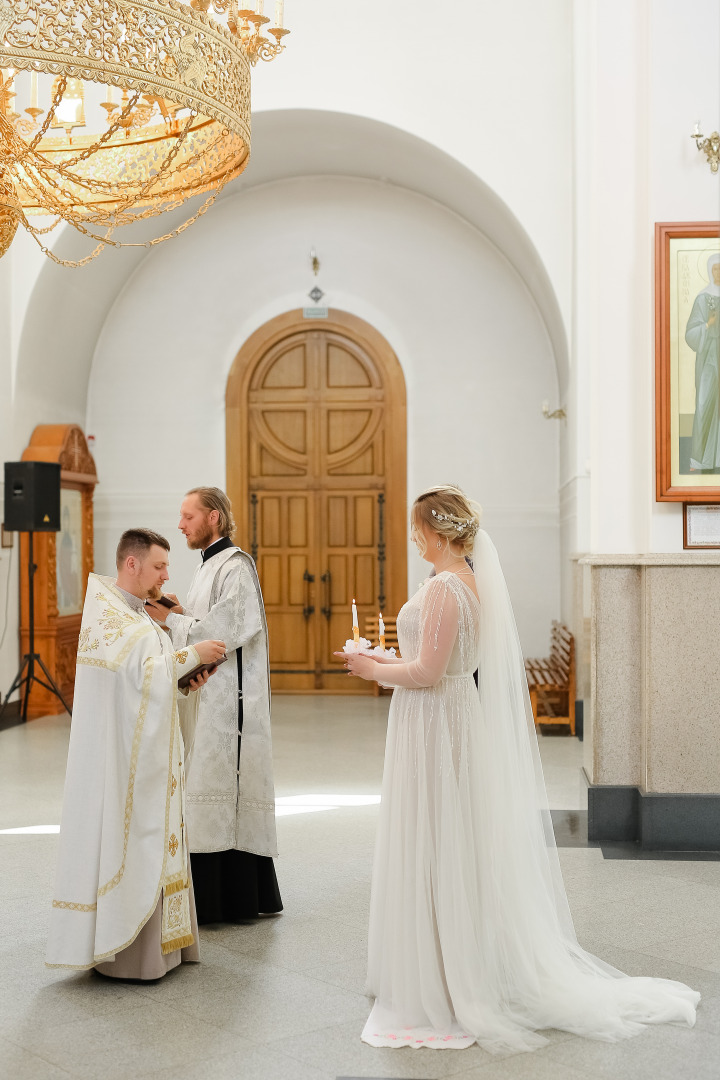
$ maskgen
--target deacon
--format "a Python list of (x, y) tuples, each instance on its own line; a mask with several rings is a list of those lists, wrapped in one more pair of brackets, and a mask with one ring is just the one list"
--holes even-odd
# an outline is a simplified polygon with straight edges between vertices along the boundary
[(192, 753), (188, 760), (188, 827), (198, 923), (237, 922), (283, 910), (272, 857), (277, 855), (270, 719), (270, 699), (267, 627), (262, 596), (253, 558), (232, 543), (235, 528), (230, 501), (219, 488), (201, 487), (189, 491), (182, 503), (179, 527), (191, 548), (203, 553), (191, 585), (185, 610), (177, 603), (172, 612), (158, 604), (148, 605), (151, 615), (168, 626), (176, 649), (182, 649), (203, 637), (220, 637), (226, 644), (229, 661), (220, 668), (200, 699)]
[[(76, 680), (55, 891), (52, 907), (47, 961), (49, 965), (98, 970), (103, 975), (126, 979), (156, 980), (183, 961), (198, 961), (197, 928), (185, 828), (184, 797), (184, 747), (178, 712), (178, 681), (202, 664), (218, 662), (226, 651), (222, 640), (204, 640), (176, 651), (167, 633), (148, 616), (144, 606), (147, 597), (159, 597), (168, 576), (168, 540), (153, 531), (139, 528), (124, 532), (117, 549), (117, 580), (89, 574), (78, 647)], [(209, 680), (209, 670), (190, 679), (189, 688), (197, 690)]]

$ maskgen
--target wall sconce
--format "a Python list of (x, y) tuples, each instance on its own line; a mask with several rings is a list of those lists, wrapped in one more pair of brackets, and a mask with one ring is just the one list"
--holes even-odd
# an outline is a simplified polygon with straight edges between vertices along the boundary
[(544, 400), (542, 404), (542, 410), (543, 416), (547, 419), (567, 419), (567, 414), (565, 409), (561, 407), (550, 412), (548, 400)]
[(716, 130), (706, 139), (700, 132), (700, 125), (699, 120), (695, 125), (694, 133), (690, 136), (696, 141), (696, 146), (698, 151), (704, 151), (712, 172), (717, 174), (720, 161), (720, 134)]

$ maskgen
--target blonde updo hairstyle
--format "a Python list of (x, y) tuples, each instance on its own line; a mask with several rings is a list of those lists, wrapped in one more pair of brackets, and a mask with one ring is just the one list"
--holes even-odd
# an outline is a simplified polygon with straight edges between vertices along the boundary
[(420, 555), (424, 557), (427, 545), (422, 529), (423, 524), (427, 524), (448, 545), (452, 543), (455, 551), (464, 556), (470, 556), (473, 550), (482, 512), (480, 505), (469, 497), (456, 485), (439, 485), (428, 489), (416, 498), (411, 511), (411, 526)]

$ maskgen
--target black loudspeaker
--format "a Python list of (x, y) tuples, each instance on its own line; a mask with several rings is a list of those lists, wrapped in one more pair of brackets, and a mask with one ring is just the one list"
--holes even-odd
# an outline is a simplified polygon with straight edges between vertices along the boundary
[(4, 527), (6, 531), (29, 532), (58, 532), (61, 528), (60, 513), (61, 469), (60, 464), (31, 461), (19, 462), (6, 462), (4, 466)]

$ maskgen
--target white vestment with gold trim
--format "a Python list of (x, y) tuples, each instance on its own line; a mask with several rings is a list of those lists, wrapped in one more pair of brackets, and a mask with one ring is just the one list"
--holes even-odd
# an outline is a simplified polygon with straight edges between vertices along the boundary
[[(190, 587), (185, 614), (169, 613), (166, 620), (176, 649), (206, 638), (224, 640), (228, 658), (204, 688), (198, 707), (192, 749), (188, 740), (188, 793), (187, 798), (190, 852), (213, 852), (235, 849), (272, 857), (277, 855), (270, 707), (270, 685), (267, 623), (257, 571), (250, 555), (236, 547), (230, 547), (208, 558), (197, 568)], [(239, 716), (237, 652), (242, 648), (242, 748), (238, 757)], [(184, 721), (185, 701), (180, 708)]]
[(176, 652), (168, 635), (144, 612), (132, 609), (110, 579), (90, 574), (79, 642), (75, 691), (55, 889), (50, 924), (47, 964), (88, 969), (129, 947), (163, 898), (162, 951), (168, 953), (191, 944), (188, 865), (184, 804), (184, 749), (177, 703), (177, 679), (201, 662), (193, 646)]

